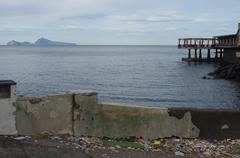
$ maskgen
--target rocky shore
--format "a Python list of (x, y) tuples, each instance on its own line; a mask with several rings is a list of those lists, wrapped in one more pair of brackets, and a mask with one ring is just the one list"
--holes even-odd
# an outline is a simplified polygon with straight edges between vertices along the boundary
[(221, 66), (215, 70), (215, 71), (208, 74), (211, 77), (208, 77), (204, 76), (203, 79), (213, 78), (214, 79), (218, 79), (235, 80), (239, 80), (240, 78), (240, 63), (236, 63), (234, 64), (221, 64)]

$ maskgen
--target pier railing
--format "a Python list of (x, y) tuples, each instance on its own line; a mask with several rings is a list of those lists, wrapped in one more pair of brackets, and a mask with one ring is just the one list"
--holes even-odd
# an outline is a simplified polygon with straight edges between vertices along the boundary
[(238, 43), (236, 39), (234, 38), (230, 39), (226, 39), (210, 38), (182, 38), (177, 40), (179, 41), (178, 45), (178, 48), (193, 49), (208, 49), (223, 48), (233, 48), (238, 47)]
[(219, 43), (218, 39), (212, 38), (182, 38), (184, 39), (179, 39), (179, 41), (178, 48), (195, 49), (201, 49), (199, 48), (205, 49), (203, 48), (208, 49), (215, 48)]

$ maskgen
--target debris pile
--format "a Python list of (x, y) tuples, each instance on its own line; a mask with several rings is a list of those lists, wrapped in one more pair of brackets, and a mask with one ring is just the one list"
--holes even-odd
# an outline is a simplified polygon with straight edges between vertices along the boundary
[(191, 156), (204, 157), (225, 157), (240, 158), (240, 139), (235, 139), (215, 140), (207, 141), (209, 140), (193, 139), (185, 139), (171, 138), (167, 139), (145, 140), (142, 138), (116, 139), (90, 137), (57, 136), (51, 136), (43, 139), (26, 136), (21, 136), (17, 137), (12, 137), (15, 141), (19, 141), (32, 142), (36, 144), (42, 145), (44, 142), (51, 146), (59, 149), (64, 148), (69, 148), (72, 150), (82, 150), (87, 154), (93, 157), (98, 157), (100, 153), (102, 157), (108, 158), (110, 153), (119, 153), (128, 151), (129, 152), (139, 151), (148, 152), (156, 152), (165, 153), (168, 155), (173, 155), (182, 157), (186, 156), (191, 157)]

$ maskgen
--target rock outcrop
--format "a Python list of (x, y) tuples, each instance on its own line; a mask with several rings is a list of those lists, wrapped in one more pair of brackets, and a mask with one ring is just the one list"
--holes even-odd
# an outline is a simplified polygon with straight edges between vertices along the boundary
[(215, 79), (220, 79), (235, 80), (239, 80), (240, 78), (240, 63), (238, 62), (239, 63), (231, 64), (226, 64), (222, 65), (217, 69), (213, 72), (209, 73), (208, 75), (213, 77)]

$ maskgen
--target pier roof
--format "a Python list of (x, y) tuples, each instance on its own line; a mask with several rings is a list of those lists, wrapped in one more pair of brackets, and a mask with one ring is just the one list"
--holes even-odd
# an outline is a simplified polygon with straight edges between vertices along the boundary
[(228, 35), (224, 35), (214, 36), (214, 38), (234, 38), (238, 35), (234, 34), (230, 34)]
[(3, 86), (12, 85), (16, 85), (16, 82), (11, 80), (0, 80), (0, 85)]

